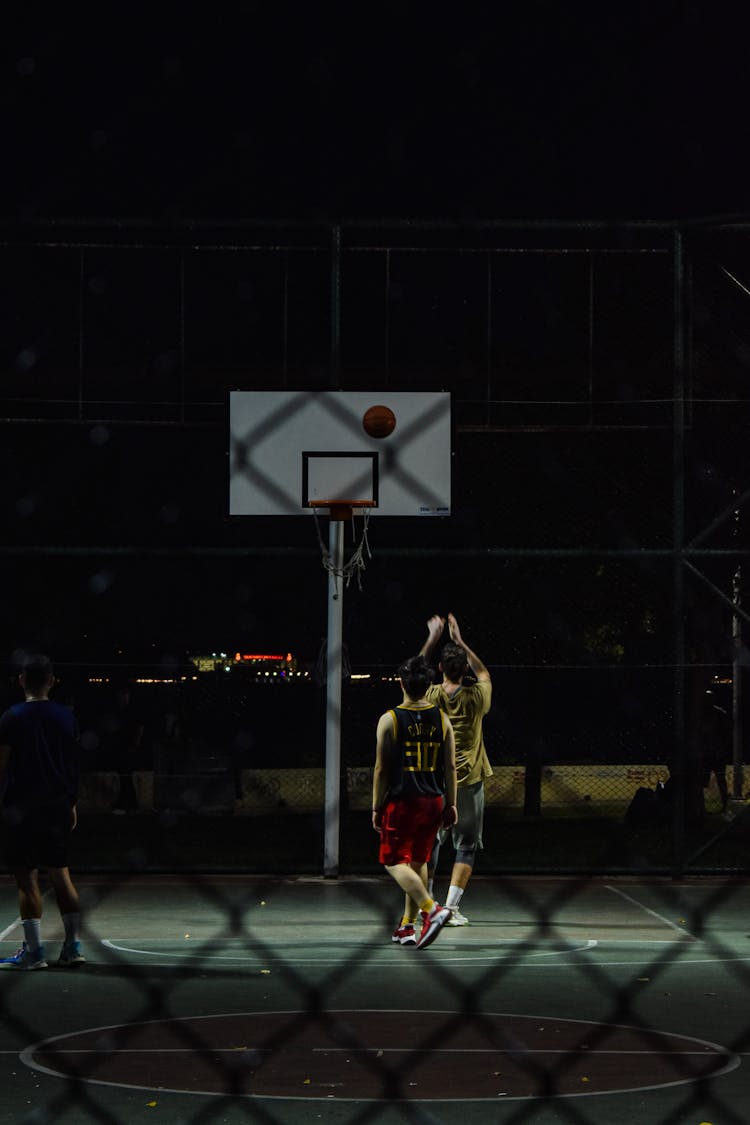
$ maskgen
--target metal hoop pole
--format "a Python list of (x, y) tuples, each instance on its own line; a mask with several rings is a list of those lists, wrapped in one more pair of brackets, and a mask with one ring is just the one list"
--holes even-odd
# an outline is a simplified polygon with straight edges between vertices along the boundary
[(327, 662), (326, 749), (325, 768), (324, 821), (324, 876), (337, 876), (339, 871), (341, 767), (341, 708), (343, 607), (344, 585), (340, 578), (343, 566), (344, 524), (341, 520), (329, 519), (329, 555), (333, 566), (328, 575)]

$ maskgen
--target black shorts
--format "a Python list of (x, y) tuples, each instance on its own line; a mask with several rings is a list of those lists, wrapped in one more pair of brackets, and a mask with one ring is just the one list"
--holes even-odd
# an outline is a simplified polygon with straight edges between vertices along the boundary
[(68, 845), (73, 822), (72, 808), (68, 799), (63, 799), (29, 807), (4, 804), (1, 810), (4, 860), (9, 870), (32, 870), (36, 868), (62, 868), (68, 866)]

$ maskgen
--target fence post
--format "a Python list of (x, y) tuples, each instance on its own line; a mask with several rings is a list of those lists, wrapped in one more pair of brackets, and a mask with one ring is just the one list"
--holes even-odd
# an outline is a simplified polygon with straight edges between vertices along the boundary
[(683, 557), (685, 533), (685, 481), (684, 477), (686, 320), (684, 238), (681, 230), (675, 230), (673, 242), (673, 476), (672, 606), (673, 612), (673, 751), (670, 772), (675, 776), (675, 799), (673, 805), (673, 877), (681, 878), (686, 852), (686, 820), (690, 772), (685, 735), (685, 646)]

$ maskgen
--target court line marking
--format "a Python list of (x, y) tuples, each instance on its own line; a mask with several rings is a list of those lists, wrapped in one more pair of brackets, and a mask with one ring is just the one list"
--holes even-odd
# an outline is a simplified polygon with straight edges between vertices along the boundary
[(692, 941), (699, 940), (687, 930), (658, 913), (616, 887), (606, 884), (606, 889), (617, 895), (625, 901), (643, 911), (667, 927)]
[[(114, 951), (146, 956), (183, 959), (188, 958), (195, 959), (202, 954), (199, 942), (191, 949), (167, 951), (150, 950), (125, 946), (116, 943), (110, 939), (101, 939), (101, 944)], [(253, 959), (264, 966), (271, 961), (285, 960), (277, 951), (281, 948), (276, 946), (273, 951), (266, 954), (251, 950), (244, 954), (212, 954), (209, 961), (241, 961), (246, 963)], [(594, 939), (588, 939), (584, 944), (559, 950), (542, 951), (526, 950), (528, 957), (548, 958), (569, 955), (573, 953), (586, 952), (596, 947), (599, 943)], [(295, 964), (327, 965), (340, 963), (341, 957), (326, 953), (321, 957), (295, 957), (290, 950), (286, 950), (287, 957)], [(449, 956), (441, 957), (441, 963), (459, 963), (497, 960), (498, 954), (484, 954), (468, 953), (459, 957)], [(370, 950), (362, 950), (369, 956), (379, 953), (386, 955), (386, 950), (394, 948), (392, 942), (389, 946), (382, 942)], [(153, 939), (167, 941), (171, 939)]]
[[(476, 964), (501, 961), (505, 966), (509, 954), (514, 952), (512, 939), (503, 939), (505, 947), (492, 954), (469, 952), (462, 956), (442, 955), (439, 963), (456, 964)], [(137, 948), (121, 945), (110, 939), (101, 939), (101, 944), (117, 952), (129, 953), (149, 957), (198, 959), (200, 952), (199, 942), (192, 950), (170, 952)], [(525, 963), (528, 968), (545, 968), (542, 964), (533, 962), (532, 958), (547, 958), (568, 956), (573, 953), (586, 953), (595, 949), (604, 954), (604, 943), (590, 938), (586, 944), (578, 947), (537, 953), (529, 951)], [(633, 960), (594, 960), (593, 964), (600, 968), (619, 967), (635, 967), (648, 962), (645, 948), (641, 954), (642, 947), (669, 944), (664, 942), (645, 941), (635, 943)], [(739, 962), (750, 962), (750, 954), (728, 957), (690, 957), (681, 955), (674, 960), (681, 965), (721, 964)], [(259, 965), (267, 966), (271, 957), (278, 959), (278, 954), (263, 955), (252, 952), (245, 955), (222, 954), (213, 956), (210, 960), (243, 961), (251, 968), (256, 966), (249, 963), (252, 956)], [(326, 966), (340, 964), (340, 957), (326, 954), (316, 958), (293, 957), (287, 949), (286, 957), (293, 965), (304, 964)], [(554, 967), (581, 967), (581, 961), (569, 962), (557, 960)], [(382, 942), (377, 948), (369, 951), (366, 958), (378, 953), (386, 955), (387, 945)], [(518, 950), (517, 963), (523, 961), (524, 949)], [(674, 949), (683, 949), (681, 944), (672, 943)], [(153, 939), (166, 941), (170, 939)]]
[[(282, 874), (249, 872), (185, 871), (181, 874), (124, 872), (116, 872), (119, 886), (177, 886), (191, 888), (206, 882), (213, 888), (224, 885), (251, 888), (261, 885), (267, 888), (296, 888), (300, 886), (350, 887), (377, 885), (383, 888), (392, 888), (392, 881), (383, 875), (338, 875), (333, 882), (329, 876), (286, 876)], [(477, 874), (472, 876), (472, 885), (491, 887), (495, 884), (522, 884), (526, 886), (545, 886), (574, 883), (595, 888), (617, 879), (618, 875), (604, 871), (597, 875), (564, 875), (520, 873), (485, 875)], [(702, 889), (708, 886), (724, 885), (730, 880), (746, 890), (750, 889), (750, 875), (737, 877), (732, 871), (725, 874), (689, 876), (680, 881), (680, 889)], [(620, 880), (624, 885), (638, 888), (672, 886), (674, 881), (672, 876), (665, 874), (661, 876), (645, 877), (625, 876)], [(76, 886), (97, 887), (110, 887), (113, 873), (86, 871), (75, 876)]]
[[(358, 1048), (336, 1047), (316, 1047), (308, 1049), (311, 1054), (407, 1054), (411, 1055), (436, 1053), (464, 1055), (477, 1054), (504, 1054), (510, 1056), (547, 1055), (578, 1056), (590, 1058), (602, 1055), (652, 1057), (656, 1052), (661, 1057), (709, 1057), (705, 1050), (667, 1050), (660, 1048), (658, 1052), (642, 1050), (588, 1049), (567, 1049), (563, 1047), (550, 1049), (514, 1048), (452, 1048), (376, 1047)], [(111, 1056), (128, 1055), (171, 1055), (188, 1054), (192, 1055), (243, 1054), (275, 1054), (273, 1049), (254, 1046), (237, 1047), (171, 1048), (53, 1048), (36, 1047), (37, 1053), (59, 1056), (78, 1055), (84, 1056), (97, 1055)], [(730, 1056), (746, 1057), (747, 1053), (738, 1053), (725, 1050), (719, 1054)], [(0, 1054), (18, 1055), (19, 1051), (0, 1051)], [(256, 1012), (257, 1017), (266, 1013)]]
[(5, 940), (16, 928), (22, 924), (22, 921), (19, 915), (14, 922), (9, 925), (2, 931), (0, 931), (0, 941)]
[[(169, 1021), (165, 1019), (133, 1022), (93, 1027), (48, 1038), (25, 1048), (18, 1054), (19, 1061), (33, 1071), (67, 1081), (67, 1076), (36, 1062), (33, 1057), (36, 1052), (43, 1052), (45, 1047), (79, 1035), (115, 1031), (123, 1027), (151, 1027), (168, 1022), (242, 1017), (259, 1018), (270, 1015), (299, 1016), (298, 1010), (215, 1013), (210, 1015), (170, 1017)], [(709, 1048), (727, 1059), (723, 1067), (710, 1075), (711, 1081), (730, 1073), (741, 1065), (741, 1056), (718, 1044), (692, 1036), (677, 1033), (656, 1031), (662, 1035), (684, 1040), (703, 1047), (703, 1051), (691, 1051), (684, 1054), (705, 1056), (705, 1049)], [(617, 1089), (580, 1091), (555, 1095), (554, 1099), (630, 1094), (688, 1085), (705, 1079), (687, 1077), (668, 1082)], [(119, 1089), (180, 1094), (188, 1093), (210, 1097), (226, 1097), (225, 1091), (213, 1091), (132, 1084), (78, 1076), (77, 1081)], [(523, 1013), (502, 1013), (490, 1012), (483, 1015), (509, 1019), (536, 1020), (542, 1019), (552, 1022), (575, 1024), (587, 1024), (592, 1027), (631, 1031), (639, 1031), (638, 1027), (562, 1017)], [(373, 1104), (387, 1099), (336, 1096), (286, 1095), (250, 1094), (235, 1095), (249, 1100), (300, 1101), (313, 1102), (329, 1100), (359, 1104)], [(433, 1101), (462, 1103), (471, 1102), (496, 1102), (498, 1095), (492, 1097), (430, 1098), (421, 1095), (416, 1101), (429, 1104)], [(502, 1095), (509, 1101), (549, 1100), (549, 1094)], [(402, 1015), (401, 1011), (386, 1009), (366, 1009), (356, 1013)], [(441, 1015), (455, 1017), (456, 1013), (443, 1010), (429, 1010), (424, 1015)], [(351, 1015), (351, 1010), (339, 1009), (327, 1013), (332, 1016)], [(396, 1101), (411, 1104), (412, 1100), (387, 1098), (388, 1102)], [(505, 1054), (526, 1054), (531, 1052), (509, 1050)], [(584, 1053), (591, 1057), (596, 1054), (595, 1050)], [(608, 1054), (630, 1053), (601, 1051)]]
[[(22, 926), (22, 920), (19, 914), (12, 923), (7, 926), (4, 930), (0, 931), (0, 941), (6, 940), (9, 936), (17, 927)], [(51, 888), (48, 888), (43, 891), (41, 896), (43, 902), (52, 898), (53, 893)]]

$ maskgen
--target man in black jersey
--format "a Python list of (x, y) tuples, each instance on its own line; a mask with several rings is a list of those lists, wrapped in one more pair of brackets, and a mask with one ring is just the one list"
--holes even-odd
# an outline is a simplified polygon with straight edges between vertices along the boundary
[[(405, 893), (406, 905), (401, 924), (391, 937), (394, 942), (422, 949), (432, 943), (450, 917), (450, 910), (433, 901), (426, 888), (427, 865), (439, 827), (451, 827), (456, 822), (456, 767), (453, 729), (447, 715), (424, 697), (432, 679), (432, 671), (421, 655), (409, 659), (400, 666), (398, 673), (404, 695), (403, 704), (381, 715), (377, 726), (376, 757), (373, 780), (372, 823), (380, 838), (379, 860)], [(421, 915), (421, 931), (418, 939), (413, 928), (418, 909)]]
[(63, 920), (65, 937), (58, 964), (70, 968), (84, 963), (79, 944), (80, 913), (79, 898), (68, 869), (68, 838), (75, 825), (79, 759), (76, 723), (72, 710), (48, 699), (55, 680), (52, 666), (47, 656), (31, 656), (19, 678), (26, 700), (9, 708), (0, 718), (0, 783), (4, 789), (1, 808), (5, 858), (16, 879), (24, 938), (23, 946), (14, 956), (0, 962), (0, 967), (30, 970), (48, 968), (41, 940), (42, 899), (38, 878), (38, 867), (45, 867)]

